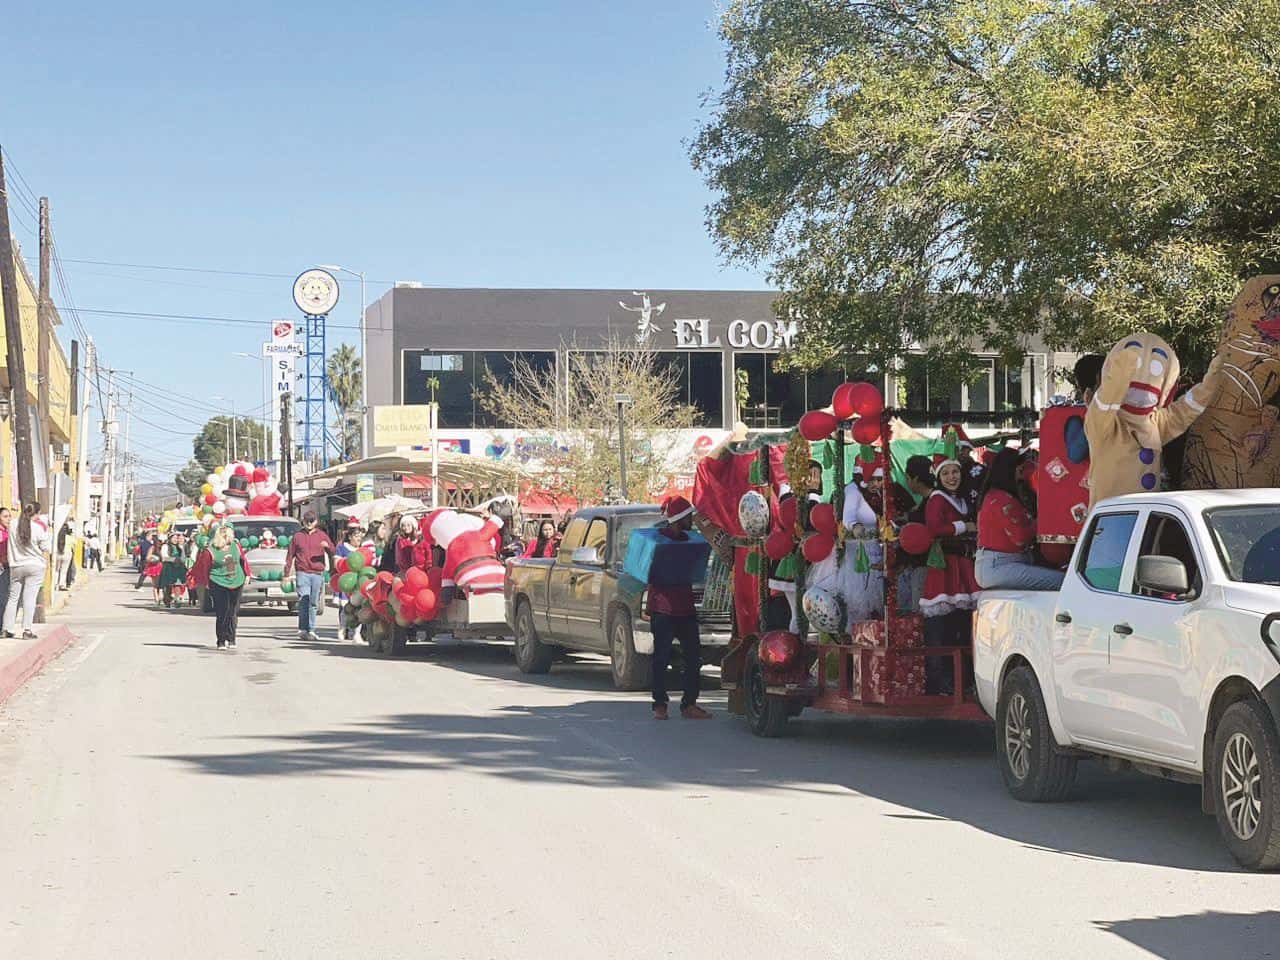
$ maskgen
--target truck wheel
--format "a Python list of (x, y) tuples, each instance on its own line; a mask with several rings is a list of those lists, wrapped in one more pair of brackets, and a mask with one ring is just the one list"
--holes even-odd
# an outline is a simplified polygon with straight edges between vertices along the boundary
[(635, 648), (633, 629), (629, 613), (617, 610), (609, 620), (609, 638), (612, 678), (616, 689), (626, 691), (644, 690), (650, 688), (652, 676), (652, 656), (638, 653)]
[(554, 648), (541, 642), (538, 637), (529, 601), (521, 599), (518, 606), (515, 619), (514, 650), (517, 666), (522, 673), (531, 674), (544, 674), (548, 672), (555, 655)]
[(782, 736), (786, 728), (787, 721), (792, 714), (792, 705), (788, 698), (768, 693), (763, 668), (759, 661), (757, 650), (753, 644), (747, 655), (744, 673), (745, 703), (745, 717), (752, 732), (757, 736), (771, 738)]
[(1276, 810), (1280, 799), (1280, 741), (1263, 705), (1255, 700), (1244, 700), (1229, 706), (1215, 731), (1211, 775), (1216, 791), (1216, 815), (1221, 833), (1232, 856), (1244, 867), (1257, 870), (1270, 870), (1280, 866), (1280, 813)]
[(1003, 685), (996, 710), (996, 742), (997, 761), (1007, 789), (1017, 799), (1027, 802), (1056, 802), (1065, 799), (1075, 781), (1077, 760), (1060, 752), (1054, 742), (1041, 689), (1032, 670), (1026, 666), (1019, 666), (1010, 672)]

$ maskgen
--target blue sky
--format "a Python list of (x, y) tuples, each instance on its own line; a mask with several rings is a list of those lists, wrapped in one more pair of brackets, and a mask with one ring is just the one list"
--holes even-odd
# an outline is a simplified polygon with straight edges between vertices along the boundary
[[(270, 318), (293, 315), (289, 276), (318, 263), (342, 263), (379, 281), (412, 280), (435, 285), (761, 289), (763, 273), (724, 267), (702, 223), (708, 194), (686, 158), (704, 92), (718, 85), (724, 57), (714, 29), (715, 0), (488, 2), (226, 3), (204, 6), (126, 2), (111, 5), (83, 2), (20, 5), (4, 15), (8, 40), (0, 64), (0, 145), (34, 192), (51, 198), (53, 228), (71, 292), (106, 364), (129, 371), (154, 391), (138, 402), (135, 429), (148, 478), (165, 478), (189, 456), (192, 425), (228, 404), (209, 398), (235, 394), (241, 408), (261, 404), (261, 368), (234, 353), (258, 353)], [(262, 325), (160, 321), (89, 310), (229, 317)], [(85, 264), (76, 260), (180, 266), (276, 275), (256, 277)], [(350, 282), (330, 323), (335, 328), (357, 323), (359, 288)], [(28, 253), (36, 252), (29, 214), (15, 203), (14, 230)], [(370, 284), (370, 301), (387, 288)]]

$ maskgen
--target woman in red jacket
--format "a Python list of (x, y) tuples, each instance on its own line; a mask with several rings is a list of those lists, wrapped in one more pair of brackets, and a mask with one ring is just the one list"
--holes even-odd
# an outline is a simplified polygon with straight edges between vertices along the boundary
[(1031, 553), (1036, 531), (1035, 519), (1019, 499), (1017, 475), (1020, 456), (1012, 449), (1006, 448), (997, 455), (988, 472), (978, 517), (978, 547), (975, 566), (976, 579), (983, 589), (1057, 590), (1061, 587), (1064, 577), (1063, 572), (1034, 564)]
[(540, 523), (538, 536), (530, 541), (523, 553), (523, 558), (554, 558), (559, 545), (559, 538), (556, 533), (555, 524), (549, 519), (545, 519)]
[(962, 490), (963, 475), (959, 461), (948, 459), (937, 465), (935, 487), (925, 504), (925, 523), (933, 538), (944, 538), (942, 550), (946, 566), (940, 568), (930, 567), (920, 605), (922, 614), (927, 618), (942, 617), (954, 612), (972, 610), (976, 603), (976, 595), (979, 591), (968, 544), (957, 540), (975, 531), (967, 499)]

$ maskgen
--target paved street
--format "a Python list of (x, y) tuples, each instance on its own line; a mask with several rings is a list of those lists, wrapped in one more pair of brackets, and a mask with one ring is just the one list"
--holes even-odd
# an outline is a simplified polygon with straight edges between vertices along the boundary
[(806, 715), (789, 740), (759, 741), (723, 713), (723, 695), (710, 692), (711, 723), (651, 722), (643, 697), (612, 692), (605, 663), (582, 659), (533, 680), (518, 675), (506, 647), (446, 646), (391, 662), (334, 639), (334, 613), (327, 611), (321, 643), (299, 643), (286, 616), (246, 613), (236, 652), (213, 651), (210, 619), (147, 609), (123, 568), (109, 573), (76, 598), (70, 621), (80, 640), (0, 710), (0, 957), (25, 958), (762, 957), (1264, 957), (1280, 955), (1280, 877), (1239, 873), (1198, 808), (1195, 788), (1086, 770), (1076, 802), (1054, 807), (1023, 806), (1007, 798), (991, 761), (987, 728), (843, 721)]

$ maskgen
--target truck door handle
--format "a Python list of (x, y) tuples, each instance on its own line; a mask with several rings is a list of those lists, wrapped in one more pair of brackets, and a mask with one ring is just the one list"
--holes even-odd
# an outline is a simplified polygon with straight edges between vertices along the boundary
[(1114, 632), (1123, 635), (1131, 635), (1134, 631), (1132, 627), (1125, 623), (1115, 624), (1113, 628)]
[(1070, 614), (1066, 612), (1060, 612), (1055, 615), (1055, 622), (1062, 624), (1068, 624), (1072, 623), (1072, 618)]

